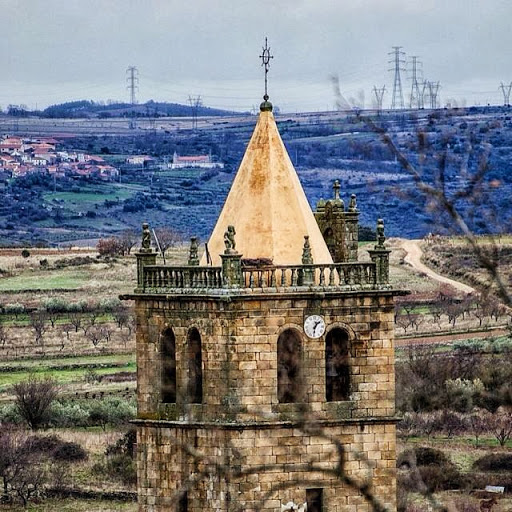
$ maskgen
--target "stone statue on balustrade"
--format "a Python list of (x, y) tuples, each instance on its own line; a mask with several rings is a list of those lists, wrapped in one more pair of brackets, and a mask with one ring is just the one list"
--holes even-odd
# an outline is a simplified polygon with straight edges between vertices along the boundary
[(224, 254), (236, 254), (236, 246), (235, 237), (236, 233), (235, 228), (233, 225), (229, 225), (225, 233), (224, 234), (224, 239), (225, 249)]
[(151, 234), (148, 223), (143, 223), (142, 228), (141, 252), (152, 252), (151, 247)]

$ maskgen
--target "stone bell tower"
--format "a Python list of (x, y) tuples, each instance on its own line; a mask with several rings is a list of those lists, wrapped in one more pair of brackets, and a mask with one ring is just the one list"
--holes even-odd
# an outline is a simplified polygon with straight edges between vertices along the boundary
[(344, 202), (340, 197), (340, 185), (338, 180), (335, 180), (333, 186), (334, 198), (326, 201), (322, 199), (318, 200), (316, 211), (314, 215), (334, 262), (337, 263), (354, 261), (358, 261), (358, 223), (359, 211), (357, 210), (356, 197), (353, 193), (347, 210), (345, 210)]
[(188, 266), (158, 265), (146, 237), (138, 257), (138, 285), (133, 294), (137, 323), (137, 448), (139, 511), (251, 511), (370, 511), (369, 499), (376, 499), (391, 511), (396, 510), (393, 309), (395, 291), (388, 284), (389, 251), (384, 244), (383, 224), (379, 221), (380, 238), (370, 253), (371, 263), (350, 259), (334, 263), (277, 129), (268, 96), (260, 107), (258, 122), (208, 245), (214, 263), (199, 262), (196, 239), (192, 239)]

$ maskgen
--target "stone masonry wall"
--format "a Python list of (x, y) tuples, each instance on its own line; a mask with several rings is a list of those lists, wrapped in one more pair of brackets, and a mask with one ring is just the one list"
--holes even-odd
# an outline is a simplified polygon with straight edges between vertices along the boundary
[[(381, 417), (394, 415), (393, 298), (389, 295), (368, 294), (364, 296), (347, 296), (332, 298), (234, 299), (228, 302), (192, 298), (180, 300), (140, 300), (136, 305), (137, 320), (138, 410), (140, 418), (209, 420), (221, 418), (232, 421), (258, 420), (262, 417), (287, 420), (297, 404), (279, 404), (277, 396), (277, 338), (285, 328), (292, 328), (301, 334), (303, 341), (303, 365), (305, 401), (315, 414), (327, 419)], [(325, 403), (325, 335), (319, 339), (308, 339), (303, 332), (304, 317), (314, 313), (324, 316), (328, 330), (337, 326), (347, 330), (351, 344), (351, 396), (349, 401)], [(160, 358), (160, 334), (169, 325), (176, 336), (178, 397), (176, 406), (160, 404), (161, 363)], [(201, 335), (203, 355), (203, 404), (186, 405), (185, 393), (187, 377), (186, 350), (187, 334), (190, 327), (196, 327)]]
[[(347, 469), (353, 477), (365, 478), (370, 467), (375, 493), (395, 511), (395, 468), (393, 292), (359, 292), (318, 295), (314, 293), (233, 295), (227, 300), (204, 296), (140, 297), (136, 299), (138, 391), (138, 483), (140, 512), (157, 512), (174, 509), (175, 492), (190, 475), (197, 475), (207, 468), (182, 448), (187, 447), (231, 468), (248, 471), (243, 477), (221, 476), (217, 470), (207, 474), (190, 487), (188, 511), (234, 510), (243, 502), (243, 510), (250, 510), (263, 501), (265, 511), (281, 512), (281, 505), (290, 502), (303, 503), (307, 488), (323, 487), (326, 511), (369, 512), (369, 506), (357, 492), (333, 477), (321, 474), (301, 465), (313, 461), (333, 467), (336, 457), (331, 440), (308, 435), (297, 426), (306, 417), (321, 423), (324, 432), (341, 440), (346, 448)], [(302, 366), (304, 378), (304, 404), (279, 403), (277, 395), (277, 341), (280, 333), (287, 328), (296, 329), (302, 340)], [(325, 402), (325, 338), (328, 331), (337, 327), (345, 328), (350, 340), (350, 400), (337, 402)], [(160, 334), (169, 326), (175, 334), (178, 390), (176, 404), (162, 404), (160, 396), (161, 365)], [(201, 404), (187, 404), (187, 332), (194, 326), (202, 336), (203, 400)], [(310, 339), (303, 332), (304, 317), (312, 314), (321, 314), (327, 323), (327, 332), (320, 339)]]
[[(247, 426), (237, 429), (227, 429), (210, 425), (206, 428), (167, 424), (158, 425), (140, 425), (137, 444), (141, 448), (138, 459), (139, 501), (141, 511), (156, 512), (174, 510), (180, 488), (192, 474), (197, 483), (188, 490), (188, 512), (237, 510), (250, 511), (261, 505), (261, 511), (280, 512), (282, 506), (290, 502), (300, 505), (304, 503), (307, 488), (324, 488), (324, 509), (330, 512), (370, 512), (371, 508), (356, 489), (351, 488), (332, 473), (338, 461), (335, 446), (324, 438), (309, 434), (300, 429), (283, 426), (271, 426), (264, 428)], [(352, 425), (325, 426), (322, 430), (326, 437), (333, 436), (342, 442), (346, 450), (345, 470), (349, 476), (362, 483), (370, 476), (374, 495), (391, 510), (395, 510), (395, 426), (391, 424)], [(226, 465), (226, 474), (208, 464), (206, 460)], [(187, 455), (187, 446), (205, 458)], [(315, 464), (315, 472), (308, 464)]]

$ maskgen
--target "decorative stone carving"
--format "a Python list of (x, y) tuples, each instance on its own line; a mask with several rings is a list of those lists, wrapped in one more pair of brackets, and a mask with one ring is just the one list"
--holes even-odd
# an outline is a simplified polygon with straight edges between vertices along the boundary
[(304, 265), (308, 265), (313, 264), (313, 260), (312, 255), (311, 248), (308, 235), (304, 235), (304, 243), (302, 257), (302, 264)]
[(143, 223), (142, 226), (142, 235), (141, 248), (141, 252), (152, 252), (151, 247), (151, 234), (148, 223)]
[(193, 236), (195, 237), (191, 237), (190, 242), (189, 254), (188, 263), (189, 266), (198, 266), (199, 264), (198, 249), (198, 241), (197, 237)]
[(340, 200), (340, 190), (341, 186), (340, 185), (339, 180), (335, 180), (333, 184), (334, 199), (336, 200)]
[[(302, 258), (302, 265), (313, 265), (313, 259), (309, 240), (309, 236), (305, 235), (304, 238), (304, 242)], [(310, 267), (302, 270), (301, 273), (301, 285), (310, 285), (314, 284), (314, 274), (315, 270)]]
[(356, 195), (352, 193), (351, 197), (348, 210), (350, 212), (357, 212), (358, 210), (357, 211)]
[(377, 280), (377, 284), (389, 284), (389, 255), (391, 251), (385, 247), (384, 243), (386, 239), (384, 232), (384, 223), (383, 219), (378, 219), (376, 228), (377, 236), (377, 244), (369, 252), (372, 261), (376, 264)]
[(377, 231), (377, 244), (376, 248), (384, 248), (384, 243), (386, 239), (384, 232), (384, 223), (383, 219), (378, 219), (377, 222), (376, 233)]
[(236, 233), (235, 228), (233, 225), (229, 225), (226, 232), (224, 234), (224, 239), (225, 249), (224, 254), (236, 254), (236, 246), (235, 237)]

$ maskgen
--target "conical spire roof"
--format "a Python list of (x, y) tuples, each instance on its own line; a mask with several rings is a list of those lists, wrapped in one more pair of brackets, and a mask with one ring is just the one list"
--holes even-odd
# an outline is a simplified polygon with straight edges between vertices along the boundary
[[(271, 109), (270, 102), (262, 103), (259, 119), (222, 210), (208, 243), (208, 249), (214, 265), (220, 265), (220, 254), (224, 252), (224, 235), (229, 225), (234, 225), (236, 232), (236, 251), (242, 254), (244, 258), (256, 259), (263, 258), (271, 259), (274, 265), (300, 264), (304, 242), (304, 236), (308, 234), (314, 263), (330, 264), (332, 259), (312, 212), (295, 170), (280, 136)], [(204, 255), (202, 264), (206, 263)]]

